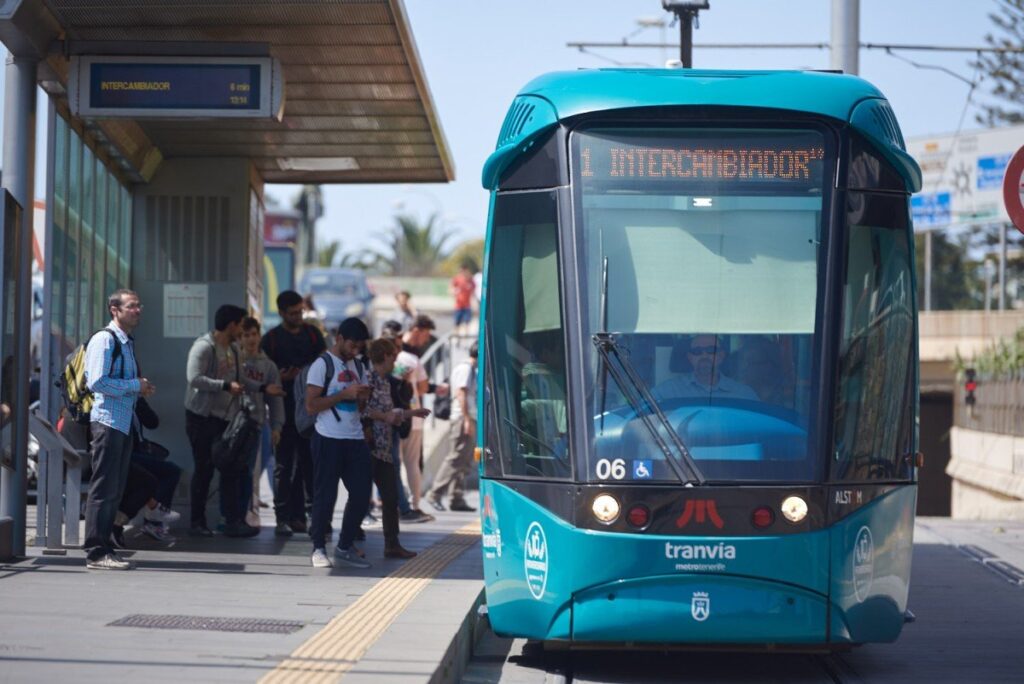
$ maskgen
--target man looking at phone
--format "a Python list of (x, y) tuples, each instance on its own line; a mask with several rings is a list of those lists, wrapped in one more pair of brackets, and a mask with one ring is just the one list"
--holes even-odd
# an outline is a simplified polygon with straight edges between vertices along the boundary
[(339, 324), (333, 348), (313, 362), (308, 371), (305, 404), (307, 414), (316, 417), (311, 449), (314, 472), (314, 491), (310, 535), (313, 544), (312, 567), (330, 567), (334, 564), (326, 552), (326, 538), (337, 498), (339, 478), (343, 482), (348, 493), (337, 547), (334, 551), (334, 562), (356, 568), (371, 567), (354, 543), (359, 527), (369, 508), (372, 476), (371, 455), (364, 434), (361, 415), (372, 390), (355, 359), (369, 338), (369, 331), (361, 319), (349, 318)]
[[(327, 348), (323, 336), (315, 326), (303, 322), (303, 298), (297, 292), (289, 290), (280, 293), (276, 300), (282, 323), (264, 334), (260, 347), (278, 367), (284, 390), (285, 421), (275, 453), (274, 482), (274, 503), (276, 520), (275, 535), (289, 538), (294, 532), (306, 532), (306, 514), (312, 506), (313, 492), (313, 470), (309, 441), (300, 436), (295, 426), (295, 410), (294, 381), (304, 367), (312, 363)], [(297, 401), (304, 401), (304, 397), (299, 397)]]

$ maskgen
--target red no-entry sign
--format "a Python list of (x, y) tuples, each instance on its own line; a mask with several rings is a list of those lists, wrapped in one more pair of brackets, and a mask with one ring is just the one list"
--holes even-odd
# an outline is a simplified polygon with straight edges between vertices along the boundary
[(1007, 166), (1003, 182), (1003, 191), (1004, 203), (1011, 221), (1024, 234), (1024, 147), (1021, 147), (1013, 156)]

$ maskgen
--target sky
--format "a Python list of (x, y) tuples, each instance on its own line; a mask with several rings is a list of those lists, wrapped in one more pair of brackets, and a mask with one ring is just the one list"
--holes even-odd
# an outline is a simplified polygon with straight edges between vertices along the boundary
[[(551, 71), (614, 66), (615, 62), (661, 66), (666, 58), (676, 57), (675, 51), (605, 48), (586, 53), (565, 46), (569, 42), (615, 42), (633, 34), (631, 41), (661, 42), (660, 28), (641, 28), (637, 19), (669, 18), (657, 0), (404, 0), (424, 70), (455, 167), (455, 181), (445, 184), (324, 186), (325, 214), (317, 225), (321, 240), (341, 240), (342, 252), (383, 246), (381, 239), (393, 224), (396, 213), (408, 211), (422, 220), (435, 213), (454, 236), (450, 244), (484, 235), (489, 197), (480, 184), (481, 167), (493, 148), (507, 108), (520, 88), (537, 75)], [(971, 46), (984, 46), (984, 35), (994, 29), (986, 14), (997, 10), (996, 0), (860, 0), (860, 34), (861, 42)], [(959, 127), (969, 88), (967, 84), (939, 70), (917, 68), (879, 50), (860, 51), (860, 75), (875, 84), (889, 98), (906, 137), (953, 132)], [(701, 13), (700, 26), (694, 33), (694, 43), (816, 43), (829, 41), (831, 0), (711, 0), (711, 10)], [(696, 49), (693, 64), (699, 68), (746, 69), (829, 68), (829, 50)], [(942, 66), (969, 80), (975, 78), (967, 53), (902, 52), (898, 55), (927, 65)], [(298, 188), (286, 185), (267, 185), (267, 197), (289, 206)], [(977, 128), (974, 107), (968, 109), (963, 129)], [(668, 42), (678, 42), (678, 27), (669, 27), (664, 34)], [(36, 184), (36, 195), (43, 195), (41, 177)]]

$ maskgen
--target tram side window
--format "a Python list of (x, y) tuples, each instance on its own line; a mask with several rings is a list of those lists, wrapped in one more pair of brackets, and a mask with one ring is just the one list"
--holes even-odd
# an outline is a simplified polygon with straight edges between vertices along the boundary
[(498, 196), (495, 203), (488, 279), (487, 334), (489, 339), (486, 378), (495, 409), (487, 429), (487, 441), (497, 447), (504, 475), (511, 477), (569, 477), (571, 473), (567, 452), (568, 436), (564, 334), (559, 293), (557, 234), (557, 205), (554, 192), (539, 192)]
[(913, 450), (914, 326), (913, 258), (909, 235), (907, 197), (856, 192), (848, 194), (846, 271), (843, 288), (842, 334), (838, 362), (838, 378), (835, 417), (835, 460), (832, 477), (839, 480), (900, 480), (911, 476), (904, 456)]

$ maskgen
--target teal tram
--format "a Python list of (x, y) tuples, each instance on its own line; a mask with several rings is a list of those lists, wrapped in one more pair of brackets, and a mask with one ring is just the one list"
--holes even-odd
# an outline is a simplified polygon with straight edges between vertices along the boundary
[(918, 395), (916, 292), (909, 194), (921, 188), (921, 170), (907, 153), (894, 113), (880, 91), (859, 78), (835, 73), (671, 70), (598, 70), (544, 75), (525, 86), (511, 105), (482, 177), (491, 199), (486, 245), (478, 422), (485, 582), (489, 618), (495, 633), (571, 645), (648, 644), (839, 650), (861, 643), (894, 641), (905, 623), (916, 496)]

